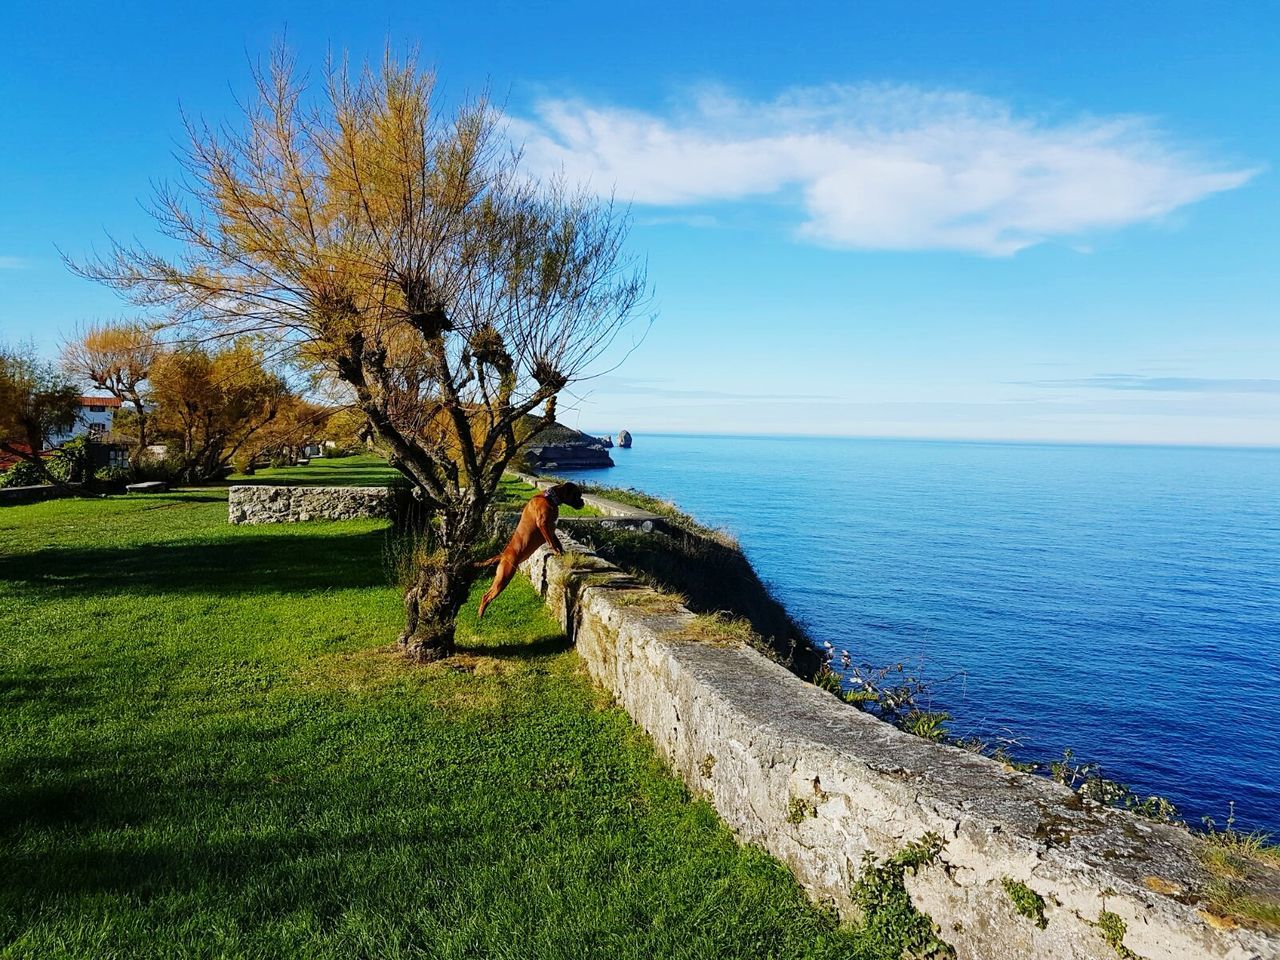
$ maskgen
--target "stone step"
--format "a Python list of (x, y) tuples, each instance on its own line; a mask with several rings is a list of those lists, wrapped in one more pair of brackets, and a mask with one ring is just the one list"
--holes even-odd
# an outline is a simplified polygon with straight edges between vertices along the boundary
[(127, 493), (159, 493), (168, 491), (169, 487), (167, 482), (163, 481), (148, 481), (136, 483), (126, 485), (125, 489)]

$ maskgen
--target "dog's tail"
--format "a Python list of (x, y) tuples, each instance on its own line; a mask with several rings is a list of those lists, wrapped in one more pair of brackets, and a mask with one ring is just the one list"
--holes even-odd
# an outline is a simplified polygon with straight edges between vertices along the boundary
[(475, 569), (483, 569), (487, 567), (495, 566), (500, 560), (502, 555), (500, 553), (484, 560), (476, 562), (473, 565)]

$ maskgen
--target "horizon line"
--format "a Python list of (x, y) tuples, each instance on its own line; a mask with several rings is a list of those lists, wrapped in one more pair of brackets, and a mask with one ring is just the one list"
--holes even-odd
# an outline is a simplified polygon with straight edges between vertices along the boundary
[[(707, 438), (863, 440), (904, 442), (987, 444), (1027, 446), (1145, 447), (1150, 448), (1269, 451), (1274, 452), (1280, 451), (1280, 443), (1221, 443), (1164, 441), (1039, 439), (852, 434), (710, 431), (684, 431), (661, 429), (648, 431), (647, 436), (662, 436)], [(593, 436), (615, 436), (615, 433), (575, 427), (580, 432)], [(627, 427), (633, 437), (647, 434)]]

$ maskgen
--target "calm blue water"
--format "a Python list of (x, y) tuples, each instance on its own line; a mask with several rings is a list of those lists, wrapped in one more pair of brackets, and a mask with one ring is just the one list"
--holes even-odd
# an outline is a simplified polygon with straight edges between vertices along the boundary
[(735, 533), (763, 578), (816, 639), (849, 651), (855, 664), (904, 661), (929, 678), (956, 677), (932, 688), (933, 705), (954, 714), (953, 732), (1017, 736), (1024, 758), (1055, 759), (1069, 746), (1078, 758), (1101, 762), (1105, 775), (1171, 798), (1189, 821), (1210, 814), (1221, 823), (1234, 799), (1240, 826), (1280, 831), (1280, 451), (1032, 445), (795, 438), (641, 436), (632, 450), (614, 450), (615, 469), (578, 474), (592, 481), (637, 488), (673, 500), (704, 522)]

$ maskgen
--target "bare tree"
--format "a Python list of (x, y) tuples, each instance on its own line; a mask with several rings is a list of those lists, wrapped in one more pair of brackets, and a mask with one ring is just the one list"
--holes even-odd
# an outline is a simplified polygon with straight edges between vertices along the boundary
[(69, 486), (49, 470), (42, 454), (51, 436), (67, 431), (75, 424), (81, 410), (79, 389), (64, 378), (53, 364), (40, 360), (33, 347), (24, 346), (15, 348), (0, 346), (0, 450), (30, 464), (47, 482), (65, 488)]
[(484, 514), (507, 464), (518, 450), (520, 425), (539, 408), (545, 422), (554, 419), (556, 398), (568, 384), (585, 378), (638, 308), (646, 289), (643, 268), (625, 252), (626, 215), (557, 180), (540, 183), (526, 176), (501, 135), (499, 114), (482, 98), (464, 102), (447, 115), (434, 105), (434, 76), (388, 56), (378, 68), (330, 69), (323, 93), (312, 103), (289, 58), (279, 51), (262, 74), (243, 129), (217, 131), (191, 122), (185, 183), (158, 194), (155, 212), (163, 232), (182, 246), (179, 259), (116, 244), (110, 254), (77, 269), (113, 286), (141, 305), (168, 309), (175, 321), (215, 336), (252, 333), (340, 381), (431, 513), (434, 549), (407, 590), (403, 650), (416, 661), (432, 660), (452, 651), (455, 617), (470, 589), (475, 544), (484, 537)]
[(147, 326), (134, 322), (96, 323), (84, 328), (64, 344), (62, 352), (62, 367), (68, 374), (108, 392), (122, 403), (132, 406), (132, 415), (129, 419), (132, 470), (136, 472), (150, 440), (148, 435), (149, 413), (145, 403), (145, 385), (161, 353), (161, 346)]

